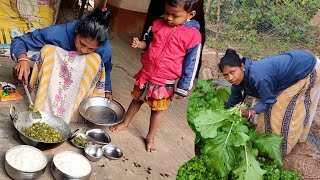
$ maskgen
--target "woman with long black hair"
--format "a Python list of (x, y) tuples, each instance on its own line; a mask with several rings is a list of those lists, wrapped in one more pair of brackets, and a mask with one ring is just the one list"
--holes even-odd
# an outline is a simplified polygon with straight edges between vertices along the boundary
[(41, 51), (34, 66), (30, 81), (30, 85), (35, 93), (35, 105), (38, 110), (50, 112), (64, 119), (66, 122), (77, 121), (78, 107), (81, 101), (85, 98), (94, 95), (100, 95), (112, 99), (112, 94), (110, 73), (112, 68), (111, 59), (111, 49), (108, 36), (109, 23), (111, 19), (111, 12), (105, 9), (96, 9), (91, 13), (82, 17), (81, 19), (73, 21), (67, 24), (53, 26), (36, 30), (19, 37), (13, 38), (11, 46), (11, 54), (18, 61), (15, 68), (19, 80), (23, 81), (25, 85), (29, 84), (28, 78), (30, 71), (30, 62), (26, 55), (28, 51)]
[(243, 116), (250, 119), (257, 113), (257, 131), (260, 133), (274, 133), (285, 138), (282, 147), (282, 154), (288, 154), (297, 143), (306, 141), (311, 125), (316, 114), (317, 105), (319, 101), (320, 93), (320, 60), (314, 55), (309, 52), (298, 50), (291, 51), (256, 61), (252, 61), (248, 58), (240, 58), (235, 50), (228, 49), (224, 57), (220, 60), (219, 67), (225, 79), (232, 84), (231, 93), (227, 104), (227, 108), (234, 106), (243, 101), (247, 95), (258, 98), (259, 102), (250, 109), (241, 108)]

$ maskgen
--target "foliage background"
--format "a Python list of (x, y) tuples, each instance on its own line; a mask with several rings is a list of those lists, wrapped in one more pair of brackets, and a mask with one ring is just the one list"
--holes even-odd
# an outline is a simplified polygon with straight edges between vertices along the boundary
[(320, 54), (320, 21), (317, 25), (310, 22), (320, 8), (320, 0), (220, 0), (220, 15), (218, 12), (219, 4), (219, 0), (204, 0), (207, 39), (206, 43), (209, 47), (213, 48), (218, 52), (223, 52), (228, 48), (233, 48), (243, 55), (254, 59), (258, 59), (290, 50), (295, 49), (299, 49), (308, 50), (319, 56)]

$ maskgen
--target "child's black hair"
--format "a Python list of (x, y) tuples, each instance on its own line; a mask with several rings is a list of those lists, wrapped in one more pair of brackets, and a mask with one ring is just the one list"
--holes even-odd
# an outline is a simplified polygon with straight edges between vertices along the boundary
[(182, 5), (184, 6), (184, 10), (189, 13), (190, 12), (194, 10), (196, 10), (198, 4), (198, 0), (166, 0), (166, 3), (171, 6), (178, 7), (176, 6)]
[(91, 38), (97, 40), (99, 46), (104, 45), (104, 44), (108, 39), (108, 33), (109, 25), (112, 15), (110, 11), (106, 10), (107, 11), (102, 11), (101, 9), (97, 8), (91, 13), (87, 15), (82, 16), (78, 25), (76, 33), (87, 38)]
[(241, 68), (243, 63), (244, 65), (245, 63), (245, 58), (242, 58), (242, 60), (234, 49), (227, 49), (225, 55), (220, 59), (220, 63), (218, 65), (219, 68), (222, 73), (223, 68), (227, 65), (231, 67), (239, 67)]

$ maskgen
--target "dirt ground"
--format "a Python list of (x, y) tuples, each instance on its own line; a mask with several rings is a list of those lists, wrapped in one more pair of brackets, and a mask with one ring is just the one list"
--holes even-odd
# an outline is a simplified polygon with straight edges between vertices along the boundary
[(297, 145), (296, 146), (291, 153), (284, 158), (284, 164), (283, 168), (286, 169), (294, 169), (298, 171), (304, 180), (319, 180), (320, 178), (320, 173), (319, 169), (320, 165), (320, 131), (320, 127), (317, 123), (313, 123), (310, 135), (309, 135), (308, 139), (305, 143), (301, 143)]

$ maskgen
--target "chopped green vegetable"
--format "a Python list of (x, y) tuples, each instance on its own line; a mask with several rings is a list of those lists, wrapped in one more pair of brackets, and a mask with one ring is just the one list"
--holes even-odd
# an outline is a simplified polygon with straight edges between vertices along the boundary
[(34, 105), (32, 104), (29, 105), (29, 110), (27, 111), (31, 112), (35, 112), (36, 110)]
[(42, 117), (41, 113), (37, 110), (33, 104), (30, 104), (29, 107), (29, 113), (34, 113), (36, 117), (34, 118), (42, 118)]
[(27, 128), (22, 131), (23, 133), (24, 134), (29, 137), (43, 142), (58, 142), (62, 140), (62, 138), (59, 132), (54, 128), (45, 123), (39, 122), (33, 124), (29, 128)]
[(85, 147), (90, 144), (89, 142), (82, 137), (80, 136), (78, 136), (72, 139), (72, 141), (73, 143), (81, 147)]

